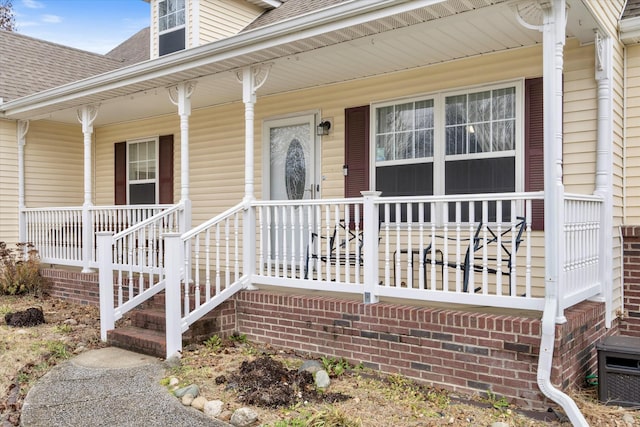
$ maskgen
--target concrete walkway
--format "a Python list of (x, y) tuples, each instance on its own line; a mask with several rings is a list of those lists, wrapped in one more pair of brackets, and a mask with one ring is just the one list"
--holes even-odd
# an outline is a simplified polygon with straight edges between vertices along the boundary
[(179, 400), (171, 395), (159, 382), (165, 374), (162, 362), (155, 358), (111, 347), (83, 353), (55, 367), (33, 386), (26, 397), (22, 411), (21, 425), (26, 427), (77, 426), (137, 426), (214, 426), (221, 427), (230, 425), (223, 422), (209, 418), (196, 409), (183, 406)]

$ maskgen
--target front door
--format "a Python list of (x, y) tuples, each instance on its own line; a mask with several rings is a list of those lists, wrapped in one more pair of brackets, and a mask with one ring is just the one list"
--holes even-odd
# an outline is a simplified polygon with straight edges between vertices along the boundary
[[(309, 114), (289, 118), (266, 121), (264, 125), (265, 141), (268, 141), (268, 177), (269, 183), (265, 187), (265, 198), (271, 200), (296, 201), (294, 200), (312, 199), (320, 195), (317, 176), (316, 153), (317, 148), (315, 130), (316, 114)], [(298, 268), (306, 250), (309, 233), (304, 231), (300, 234), (300, 230), (311, 230), (306, 212), (301, 216), (294, 202), (283, 208), (272, 210), (270, 235), (271, 249), (270, 259), (290, 271)]]

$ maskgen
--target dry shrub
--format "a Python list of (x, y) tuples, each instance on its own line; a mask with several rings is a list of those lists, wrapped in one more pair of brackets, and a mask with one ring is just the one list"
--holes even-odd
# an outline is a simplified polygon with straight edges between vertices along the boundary
[(8, 248), (6, 242), (0, 241), (0, 295), (14, 295), (31, 294), (40, 296), (46, 291), (49, 286), (48, 280), (39, 274), (40, 260), (37, 251), (31, 243), (16, 243), (16, 249)]

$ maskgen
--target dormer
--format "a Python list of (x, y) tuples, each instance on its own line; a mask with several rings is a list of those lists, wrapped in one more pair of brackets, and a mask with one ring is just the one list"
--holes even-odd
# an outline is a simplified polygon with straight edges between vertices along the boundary
[(151, 19), (150, 50), (152, 59), (164, 55), (226, 38), (239, 33), (248, 25), (267, 10), (278, 7), (282, 2), (278, 0), (144, 0), (149, 2), (151, 6)]

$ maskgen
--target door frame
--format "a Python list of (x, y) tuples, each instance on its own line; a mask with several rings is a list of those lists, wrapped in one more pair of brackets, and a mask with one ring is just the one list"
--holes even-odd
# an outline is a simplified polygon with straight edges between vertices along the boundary
[(273, 127), (285, 126), (307, 122), (311, 124), (312, 141), (313, 145), (313, 167), (312, 178), (317, 189), (317, 191), (312, 192), (312, 199), (316, 199), (320, 198), (322, 190), (321, 179), (321, 137), (317, 135), (315, 129), (320, 121), (321, 115), (320, 110), (298, 112), (280, 116), (276, 116), (263, 119), (262, 124), (262, 196), (263, 200), (271, 200), (271, 177), (270, 134), (269, 129)]

